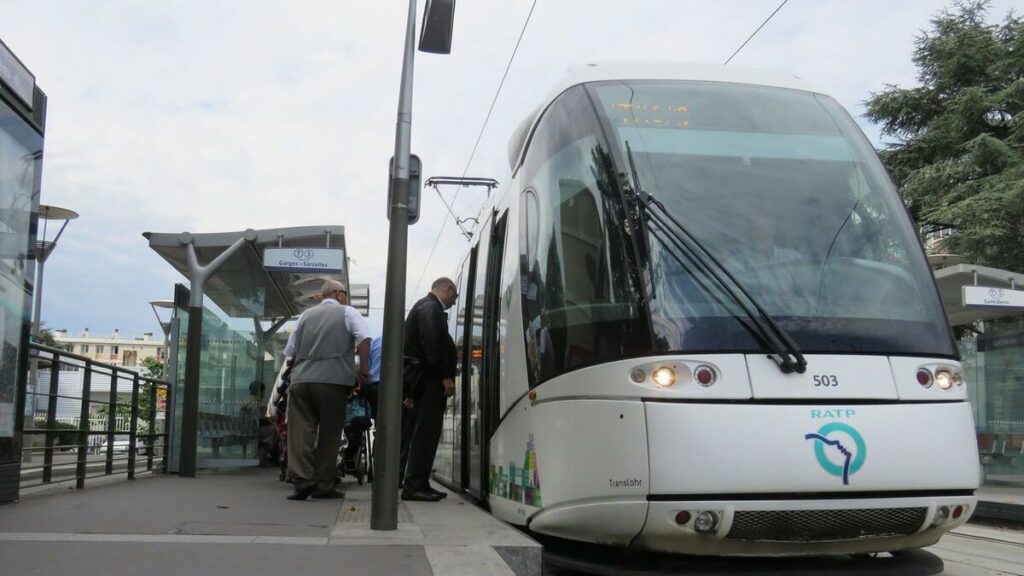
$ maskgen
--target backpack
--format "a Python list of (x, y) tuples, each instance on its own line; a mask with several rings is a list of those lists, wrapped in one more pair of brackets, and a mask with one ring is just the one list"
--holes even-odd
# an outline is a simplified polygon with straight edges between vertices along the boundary
[(367, 401), (360, 396), (354, 395), (349, 399), (346, 414), (346, 425), (349, 425), (358, 419), (369, 419), (369, 407)]

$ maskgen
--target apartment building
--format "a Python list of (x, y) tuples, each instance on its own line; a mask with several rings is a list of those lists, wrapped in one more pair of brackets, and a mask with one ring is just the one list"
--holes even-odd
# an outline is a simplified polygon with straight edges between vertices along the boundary
[(112, 334), (106, 335), (91, 334), (87, 328), (82, 332), (74, 336), (65, 330), (53, 331), (54, 338), (58, 344), (68, 348), (70, 352), (100, 362), (131, 368), (142, 368), (143, 359), (151, 357), (164, 359), (167, 353), (163, 337), (154, 337), (153, 333), (147, 333), (137, 337), (122, 336), (116, 328)]

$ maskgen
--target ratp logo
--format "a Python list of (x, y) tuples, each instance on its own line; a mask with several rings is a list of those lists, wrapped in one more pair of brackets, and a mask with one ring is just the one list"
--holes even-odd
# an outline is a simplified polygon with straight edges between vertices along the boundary
[(815, 455), (819, 464), (827, 473), (842, 477), (844, 486), (849, 484), (849, 477), (858, 471), (863, 465), (866, 458), (866, 445), (860, 433), (850, 425), (840, 422), (831, 422), (822, 426), (817, 433), (810, 433), (805, 435), (805, 440), (813, 440)]

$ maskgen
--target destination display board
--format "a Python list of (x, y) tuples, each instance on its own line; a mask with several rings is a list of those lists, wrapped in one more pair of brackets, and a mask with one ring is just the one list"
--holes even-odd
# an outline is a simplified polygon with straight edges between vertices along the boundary
[(290, 272), (314, 272), (337, 273), (344, 271), (345, 258), (343, 249), (324, 248), (288, 247), (286, 248), (268, 248), (264, 250), (263, 266), (266, 271)]
[(983, 308), (1024, 308), (1024, 290), (1015, 290), (1000, 288), (972, 286), (964, 286), (962, 294), (964, 307)]

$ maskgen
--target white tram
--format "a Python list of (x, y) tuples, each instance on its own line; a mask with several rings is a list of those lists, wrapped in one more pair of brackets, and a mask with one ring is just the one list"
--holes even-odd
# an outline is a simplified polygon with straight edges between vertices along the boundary
[(928, 546), (973, 513), (980, 476), (974, 428), (957, 351), (914, 225), (873, 149), (841, 105), (790, 76), (734, 68), (652, 64), (589, 66), (573, 71), (547, 102), (521, 125), (508, 147), (513, 178), (502, 196), (494, 201), (456, 278), (462, 298), (449, 320), (463, 363), (435, 466), (435, 477), (482, 500), (497, 517), (538, 534), (635, 550), (708, 555), (789, 555), (893, 551)]

